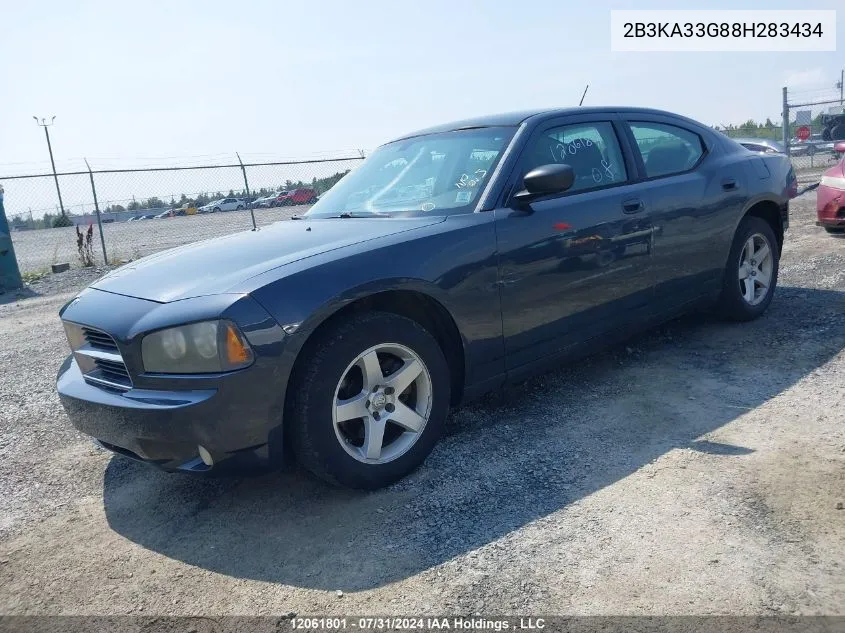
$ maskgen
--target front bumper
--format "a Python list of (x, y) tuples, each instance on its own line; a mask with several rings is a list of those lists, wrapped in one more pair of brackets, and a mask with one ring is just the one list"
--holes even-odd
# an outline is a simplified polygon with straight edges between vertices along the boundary
[(838, 228), (845, 227), (845, 191), (840, 190), (824, 185), (820, 185), (817, 191), (817, 221), (815, 225), (830, 228)]
[(56, 380), (59, 397), (74, 427), (95, 439), (103, 447), (114, 452), (164, 469), (197, 472), (254, 466), (259, 468), (273, 466), (271, 444), (274, 440), (272, 411), (243, 405), (238, 394), (221, 383), (220, 388), (179, 391), (161, 391), (135, 388), (124, 392), (111, 391), (86, 383), (72, 355), (61, 366)]
[[(115, 388), (98, 384), (93, 373), (84, 376), (73, 355), (62, 364), (57, 377), (57, 392), (73, 426), (115, 452), (168, 470), (217, 471), (244, 464), (274, 465), (282, 461), (282, 415), (290, 365), (283, 360), (284, 332), (262, 307), (247, 295), (213, 295), (163, 304), (89, 288), (64, 307), (60, 313), (63, 321), (98, 330), (113, 340), (132, 383)], [(174, 375), (146, 373), (143, 368), (141, 344), (144, 333), (186, 322), (207, 320), (214, 318), (229, 319), (238, 325), (255, 354), (254, 364), (242, 370), (214, 374)]]

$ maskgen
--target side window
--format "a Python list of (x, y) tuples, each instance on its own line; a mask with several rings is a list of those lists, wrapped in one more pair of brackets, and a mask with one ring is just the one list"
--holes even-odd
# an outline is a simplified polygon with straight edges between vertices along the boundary
[(533, 141), (524, 160), (523, 174), (537, 167), (548, 164), (568, 164), (573, 168), (575, 179), (573, 186), (569, 191), (580, 191), (612, 185), (627, 180), (627, 175), (621, 150), (611, 122), (593, 122), (584, 124), (576, 124), (547, 130), (540, 137)]
[(705, 149), (701, 138), (698, 134), (680, 127), (658, 123), (640, 122), (630, 122), (630, 126), (644, 163), (647, 177), (651, 178), (685, 172), (694, 167), (700, 160), (704, 154)]

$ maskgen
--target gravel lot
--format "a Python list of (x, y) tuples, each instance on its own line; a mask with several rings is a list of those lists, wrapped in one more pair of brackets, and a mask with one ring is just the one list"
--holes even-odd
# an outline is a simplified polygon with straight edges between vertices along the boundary
[[(192, 242), (251, 229), (253, 224), (248, 210), (132, 222), (108, 223), (103, 225), (104, 237), (109, 261), (115, 263), (124, 260), (133, 260), (152, 253)], [(69, 262), (74, 267), (79, 266), (76, 232), (74, 226), (54, 229), (12, 232), (13, 243), (21, 272), (37, 272), (48, 268), (55, 263)], [(306, 212), (310, 206), (298, 206), (255, 210), (256, 226), (262, 226)], [(93, 250), (96, 263), (102, 263), (103, 257), (99, 234), (95, 225)]]
[(767, 315), (754, 323), (732, 326), (700, 316), (683, 319), (590, 359), (556, 371), (454, 412), (449, 433), (421, 469), (395, 487), (374, 493), (340, 492), (295, 471), (237, 480), (207, 480), (163, 474), (100, 451), (71, 428), (54, 393), (54, 375), (67, 350), (56, 312), (97, 271), (80, 271), (63, 284), (51, 278), (33, 285), (28, 297), (0, 305), (0, 412), (0, 614), (429, 614), (433, 613), (686, 614), (845, 614), (845, 301), (845, 243), (814, 227), (814, 193), (795, 201), (776, 296)]

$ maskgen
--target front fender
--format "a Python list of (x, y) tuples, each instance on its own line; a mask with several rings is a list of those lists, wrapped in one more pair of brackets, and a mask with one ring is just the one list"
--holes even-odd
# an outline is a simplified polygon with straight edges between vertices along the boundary
[(400, 290), (417, 292), (440, 304), (451, 317), (459, 331), (464, 347), (466, 384), (480, 383), (504, 372), (504, 351), (497, 277), (496, 244), (492, 214), (481, 213), (453, 217), (410, 238), (388, 239), (374, 247), (341, 249), (286, 266), (252, 282), (254, 286), (246, 290), (273, 316), (286, 333), (282, 365), (286, 384), (295, 361), (310, 336), (333, 314), (354, 302), (378, 293)]

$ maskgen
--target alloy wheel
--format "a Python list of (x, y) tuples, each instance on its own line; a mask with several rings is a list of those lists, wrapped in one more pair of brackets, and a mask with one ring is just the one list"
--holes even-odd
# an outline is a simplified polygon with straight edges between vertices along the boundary
[(740, 254), (738, 276), (741, 294), (744, 301), (750, 305), (757, 305), (765, 299), (770, 291), (774, 264), (774, 259), (771, 247), (765, 236), (759, 233), (753, 233), (746, 241)]
[(432, 381), (427, 368), (422, 360), (414, 351), (403, 345), (392, 343), (383, 343), (365, 350), (346, 368), (335, 390), (332, 412), (335, 434), (343, 449), (356, 460), (369, 464), (387, 463), (406, 453), (420, 438), (431, 414), (432, 396)]

